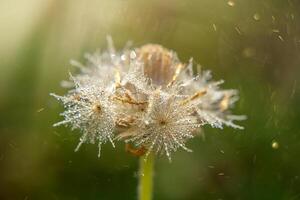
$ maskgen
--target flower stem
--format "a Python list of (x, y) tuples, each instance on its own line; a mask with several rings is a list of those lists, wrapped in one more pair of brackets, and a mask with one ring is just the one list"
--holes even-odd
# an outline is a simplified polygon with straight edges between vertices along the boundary
[(153, 154), (150, 154), (145, 161), (145, 156), (140, 157), (139, 165), (140, 165), (139, 173), (139, 177), (138, 196), (138, 200), (151, 200), (152, 198), (153, 179), (153, 177), (154, 169), (153, 171), (154, 165), (154, 158)]

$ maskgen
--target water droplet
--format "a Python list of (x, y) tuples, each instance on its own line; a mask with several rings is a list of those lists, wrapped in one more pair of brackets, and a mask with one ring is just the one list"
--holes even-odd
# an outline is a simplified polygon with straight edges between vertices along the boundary
[(135, 51), (131, 51), (130, 53), (130, 57), (131, 59), (135, 59), (136, 58), (136, 54)]
[(271, 146), (272, 146), (273, 149), (278, 149), (279, 147), (279, 143), (277, 141), (273, 141)]
[(122, 55), (121, 58), (121, 60), (125, 61), (126, 59), (126, 55)]

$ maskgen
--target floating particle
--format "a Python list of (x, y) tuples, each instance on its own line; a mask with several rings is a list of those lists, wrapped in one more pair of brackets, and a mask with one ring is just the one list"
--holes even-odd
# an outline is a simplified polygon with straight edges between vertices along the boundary
[(58, 132), (54, 131), (53, 134), (60, 137), (61, 136)]
[(213, 24), (213, 27), (214, 31), (218, 31), (217, 30), (216, 24)]
[(295, 17), (294, 14), (291, 14), (291, 18), (293, 21)]
[(240, 29), (238, 28), (240, 27), (235, 27), (235, 29), (239, 35), (242, 35), (242, 33)]
[(235, 2), (233, 1), (228, 1), (227, 4), (232, 7), (235, 6)]
[(221, 172), (222, 173), (218, 173), (219, 176), (224, 176), (225, 174)]
[(259, 21), (261, 17), (260, 14), (256, 13), (253, 15), (253, 19), (257, 21)]
[(17, 149), (16, 145), (12, 142), (10, 142), (9, 145), (12, 149), (17, 150)]
[(284, 41), (283, 37), (280, 35), (277, 37), (282, 41)]
[(277, 29), (272, 29), (272, 32), (274, 33), (278, 33), (281, 32)]
[(255, 154), (253, 158), (253, 163), (256, 163), (256, 160), (257, 158)]
[(278, 149), (279, 147), (279, 143), (277, 141), (273, 141), (271, 146), (272, 146), (273, 149)]
[(272, 17), (272, 22), (275, 23), (276, 18), (273, 16)]
[(247, 47), (243, 50), (242, 54), (244, 57), (249, 58), (255, 56), (256, 52), (257, 51), (253, 48), (251, 47)]
[(293, 98), (295, 94), (296, 90), (296, 86), (297, 82), (295, 79), (293, 86), (292, 92), (290, 97)]
[(41, 108), (37, 110), (38, 113), (43, 111), (44, 109), (45, 108)]

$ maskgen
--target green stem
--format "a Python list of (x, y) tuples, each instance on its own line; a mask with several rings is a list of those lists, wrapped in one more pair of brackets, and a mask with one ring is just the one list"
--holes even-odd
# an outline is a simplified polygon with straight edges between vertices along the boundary
[(153, 178), (154, 169), (153, 171), (154, 166), (154, 158), (153, 154), (150, 154), (145, 161), (145, 156), (140, 157), (140, 163), (139, 178), (138, 195), (138, 199), (141, 200), (151, 200), (152, 198), (153, 179)]

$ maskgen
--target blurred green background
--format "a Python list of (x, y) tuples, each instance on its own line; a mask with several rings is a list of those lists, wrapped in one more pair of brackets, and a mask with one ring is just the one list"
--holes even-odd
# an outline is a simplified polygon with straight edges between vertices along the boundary
[(129, 39), (135, 46), (151, 43), (158, 43), (176, 51), (182, 61), (186, 62), (191, 57), (205, 69), (212, 69), (215, 80), (222, 79), (227, 80), (222, 87), (239, 89), (241, 98), (234, 110), (235, 114), (244, 114), (248, 116), (247, 120), (239, 123), (246, 127), (243, 131), (227, 128), (220, 130), (205, 127), (205, 139), (197, 138), (189, 142), (188, 146), (193, 149), (193, 153), (178, 151), (174, 156), (171, 164), (164, 158), (158, 158), (156, 162), (154, 200), (199, 200), (256, 199), (269, 200), (284, 199), (293, 200), (300, 199), (300, 90), (300, 2), (296, 0), (191, 0), (187, 1), (179, 0), (150, 1), (116, 0), (107, 1), (85, 0), (1, 0), (0, 5), (0, 138), (0, 199), (9, 200), (26, 199), (65, 199), (69, 200), (84, 199), (136, 199), (138, 159), (124, 152), (124, 146), (121, 142), (114, 150), (109, 144), (104, 147), (100, 160), (97, 156), (97, 145), (83, 145), (78, 153), (74, 153), (80, 134), (63, 127), (53, 128), (52, 124), (60, 120), (58, 113), (62, 111), (62, 106), (53, 98), (48, 95), (51, 91), (62, 95), (66, 91), (60, 87), (60, 81), (68, 78), (68, 71), (75, 71), (69, 64), (70, 58), (82, 61), (84, 52), (92, 52), (98, 48), (106, 48), (106, 35), (111, 35), (117, 48), (122, 48)]

